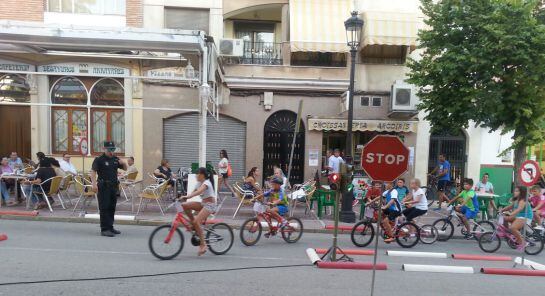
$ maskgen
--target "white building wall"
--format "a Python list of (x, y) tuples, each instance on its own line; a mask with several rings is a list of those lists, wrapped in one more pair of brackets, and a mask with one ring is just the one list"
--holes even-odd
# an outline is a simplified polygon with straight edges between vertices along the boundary
[(118, 15), (95, 15), (91, 14), (71, 13), (44, 12), (44, 23), (47, 24), (73, 25), (88, 26), (115, 27), (126, 27), (126, 17)]
[(513, 154), (511, 151), (504, 156), (499, 156), (504, 150), (511, 146), (513, 141), (512, 139), (513, 133), (511, 132), (501, 136), (501, 131), (490, 132), (483, 129), (481, 136), (482, 139), (481, 144), (481, 163), (488, 165), (513, 165)]

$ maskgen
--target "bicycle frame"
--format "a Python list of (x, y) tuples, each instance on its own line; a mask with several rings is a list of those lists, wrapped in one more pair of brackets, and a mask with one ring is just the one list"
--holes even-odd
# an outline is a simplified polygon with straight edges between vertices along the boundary
[(172, 225), (171, 223), (172, 226), (164, 242), (168, 244), (170, 241), (176, 230), (179, 226), (180, 224), (184, 226), (187, 232), (191, 232), (192, 228), (192, 226), (188, 218), (186, 218), (183, 214), (183, 212), (178, 212), (173, 220)]

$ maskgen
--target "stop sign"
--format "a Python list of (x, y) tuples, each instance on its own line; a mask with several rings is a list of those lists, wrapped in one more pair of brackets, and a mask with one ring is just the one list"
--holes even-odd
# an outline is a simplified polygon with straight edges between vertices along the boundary
[(365, 145), (362, 152), (361, 164), (363, 169), (372, 180), (381, 181), (393, 181), (407, 171), (408, 166), (409, 154), (409, 150), (401, 141), (397, 136), (383, 135), (378, 135)]

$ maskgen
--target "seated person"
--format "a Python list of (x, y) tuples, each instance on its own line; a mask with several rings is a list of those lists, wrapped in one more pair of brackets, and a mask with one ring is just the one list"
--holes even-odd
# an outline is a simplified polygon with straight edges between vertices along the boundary
[(535, 185), (531, 187), (530, 191), (532, 196), (530, 198), (530, 203), (533, 208), (533, 215), (534, 213), (533, 221), (536, 226), (541, 227), (543, 220), (545, 216), (545, 195), (543, 195), (541, 191), (541, 187), (537, 185)]
[(266, 210), (273, 218), (281, 223), (280, 228), (284, 228), (287, 224), (287, 220), (283, 217), (288, 211), (288, 201), (287, 197), (281, 187), (283, 183), (282, 179), (275, 177), (270, 180), (270, 185), (272, 188), (256, 198), (264, 204), (268, 204), (274, 206)]
[(396, 220), (399, 215), (400, 217), (401, 211), (400, 204), (398, 198), (398, 192), (393, 186), (393, 182), (385, 182), (386, 190), (382, 195), (385, 199), (386, 204), (382, 208), (383, 213), (382, 226), (385, 232), (388, 237), (384, 240), (387, 244), (395, 240), (393, 231), (390, 223)]
[(469, 178), (465, 178), (463, 182), (463, 189), (460, 194), (453, 198), (451, 203), (457, 202), (455, 201), (460, 200), (460, 204), (456, 205), (455, 210), (457, 215), (463, 223), (466, 229), (466, 233), (465, 238), (470, 239), (475, 238), (471, 232), (469, 223), (469, 219), (474, 219), (478, 213), (479, 209), (479, 205), (474, 205), (474, 198), (476, 194), (473, 188), (473, 180)]
[(8, 164), (11, 168), (14, 171), (19, 169), (23, 169), (23, 163), (21, 159), (18, 155), (17, 152), (11, 152), (10, 157), (8, 160)]
[[(31, 181), (27, 180), (24, 180), (23, 183), (29, 185), (41, 184), (43, 182), (42, 187), (45, 193), (48, 193), (50, 189), (51, 183), (50, 181), (46, 182), (45, 181), (56, 176), (55, 170), (51, 166), (51, 162), (49, 158), (45, 158), (40, 161), (38, 170), (37, 170), (35, 179)], [(45, 197), (41, 194), (41, 190), (36, 190), (38, 189), (34, 187), (31, 198), (35, 205), (34, 210), (38, 210), (47, 207), (47, 203), (45, 201)], [(54, 204), (54, 199), (50, 198), (50, 204)]]
[(515, 237), (517, 242), (517, 250), (522, 252), (525, 249), (526, 245), (520, 231), (524, 226), (524, 224), (530, 224), (533, 219), (533, 213), (530, 204), (526, 204), (527, 188), (523, 186), (516, 186), (513, 195), (513, 203), (507, 207), (503, 208), (502, 213), (506, 213), (511, 210), (513, 210), (508, 216), (504, 217), (504, 226), (508, 227), (512, 233)]
[(418, 179), (414, 179), (410, 181), (410, 187), (409, 185), (411, 191), (409, 195), (405, 200), (404, 205), (405, 203), (406, 209), (401, 213), (406, 217), (407, 221), (411, 222), (416, 218), (427, 213), (428, 209), (428, 202), (425, 193), (421, 188), (421, 181)]
[(59, 163), (60, 163), (60, 168), (65, 172), (69, 174), (76, 175), (77, 175), (77, 170), (74, 165), (70, 162), (70, 158), (72, 157), (66, 153), (64, 153), (62, 159)]
[(257, 180), (259, 176), (259, 169), (256, 167), (252, 167), (252, 168), (248, 173), (247, 177), (245, 179), (244, 177), (244, 182), (242, 186), (242, 189), (249, 191), (251, 191), (256, 195), (261, 191), (261, 187), (257, 184)]
[(127, 160), (128, 167), (125, 173), (125, 175), (127, 175), (133, 173), (138, 173), (138, 170), (136, 166), (135, 165), (135, 161), (133, 156), (129, 156)]
[(372, 187), (367, 191), (366, 196), (364, 200), (367, 206), (377, 201), (381, 198), (382, 194), (382, 183), (378, 181), (373, 181), (372, 183)]
[[(16, 187), (18, 182), (14, 179), (2, 179), (0, 185), (2, 189), (2, 195), (4, 199), (2, 200), (2, 204), (6, 204), (9, 198), (9, 192)], [(5, 157), (1, 159), (0, 170), (0, 174), (12, 174), (15, 172), (9, 164), (9, 159)], [(22, 203), (24, 201), (21, 196), (21, 190), (17, 190), (17, 198), (16, 202), (9, 205), (14, 205)]]
[(161, 159), (161, 165), (154, 171), (154, 175), (155, 177), (164, 179), (168, 181), (169, 185), (173, 186), (174, 184), (174, 180), (172, 180), (172, 178), (176, 178), (176, 176), (172, 171), (170, 167), (169, 161), (165, 159)]
[[(488, 173), (484, 173), (481, 181), (478, 182), (475, 187), (475, 191), (478, 192), (482, 192), (487, 193), (494, 194), (494, 189), (493, 185), (489, 180), (489, 175)], [(496, 205), (495, 204), (493, 199), (491, 199), (489, 205), (492, 208), (497, 211), (498, 210)]]

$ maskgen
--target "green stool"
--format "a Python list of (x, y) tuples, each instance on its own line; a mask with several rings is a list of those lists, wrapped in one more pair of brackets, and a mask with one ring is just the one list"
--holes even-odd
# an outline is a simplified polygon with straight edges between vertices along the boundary
[[(335, 191), (320, 189), (315, 190), (315, 194), (317, 198), (318, 212), (317, 214), (319, 219), (322, 219), (323, 215), (323, 211), (329, 206), (333, 206), (335, 212), (336, 208), (335, 201), (335, 196), (336, 192)], [(311, 201), (311, 209), (313, 203)]]

